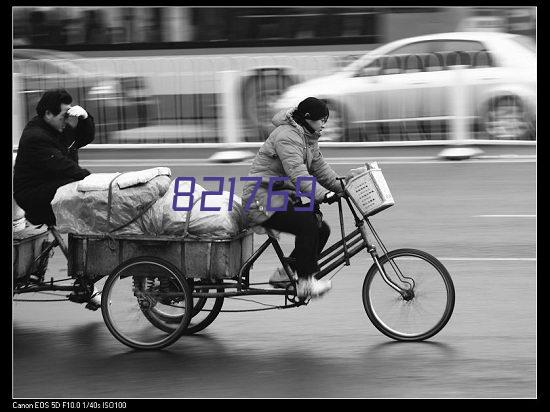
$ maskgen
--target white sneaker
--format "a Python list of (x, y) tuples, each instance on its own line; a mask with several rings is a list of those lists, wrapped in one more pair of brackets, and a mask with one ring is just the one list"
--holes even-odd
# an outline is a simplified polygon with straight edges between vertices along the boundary
[(297, 293), (298, 297), (303, 298), (313, 298), (320, 297), (331, 289), (331, 280), (316, 279), (316, 278), (312, 276), (307, 278), (300, 278), (297, 287)]
[[(273, 286), (277, 288), (286, 288), (286, 287), (290, 282), (290, 280), (285, 271), (283, 268), (277, 268), (270, 277), (269, 279), (269, 283)], [(297, 276), (295, 272), (293, 272), (293, 279), (297, 281)]]

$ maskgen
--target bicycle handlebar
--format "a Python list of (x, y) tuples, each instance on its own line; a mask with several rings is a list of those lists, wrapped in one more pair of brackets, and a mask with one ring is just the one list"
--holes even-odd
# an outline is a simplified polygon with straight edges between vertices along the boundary
[(348, 195), (345, 189), (345, 183), (346, 177), (340, 176), (339, 176), (335, 179), (339, 180), (342, 188), (342, 197), (347, 198), (348, 196)]

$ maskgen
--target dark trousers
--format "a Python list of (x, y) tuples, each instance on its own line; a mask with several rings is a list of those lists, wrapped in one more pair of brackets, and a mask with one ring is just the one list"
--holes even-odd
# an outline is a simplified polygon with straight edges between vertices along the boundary
[(36, 225), (44, 224), (49, 225), (56, 225), (56, 219), (52, 208), (51, 203), (58, 188), (73, 181), (73, 179), (63, 179), (65, 180), (56, 181), (33, 188), (29, 190), (25, 190), (14, 194), (14, 198), (19, 206), (25, 211), (25, 217), (31, 224)]
[(296, 271), (299, 277), (306, 277), (314, 273), (319, 271), (318, 258), (326, 244), (330, 235), (330, 227), (326, 222), (322, 221), (322, 217), (314, 212), (296, 212), (293, 205), (289, 204), (288, 210), (274, 213), (267, 221), (262, 224), (265, 227), (288, 233), (295, 235), (295, 247), (290, 256), (294, 260), (288, 264), (292, 269)]

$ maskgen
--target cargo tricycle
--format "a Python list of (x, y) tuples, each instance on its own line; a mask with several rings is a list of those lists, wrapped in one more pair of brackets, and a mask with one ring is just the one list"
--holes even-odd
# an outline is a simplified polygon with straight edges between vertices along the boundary
[[(285, 300), (279, 305), (266, 305), (258, 309), (234, 310), (229, 312), (257, 310), (285, 309), (307, 305), (310, 299), (298, 297), (295, 278), (278, 240), (278, 234), (266, 228), (267, 239), (254, 251), (254, 230), (247, 229), (232, 237), (220, 239), (185, 236), (107, 235), (69, 234), (67, 246), (54, 226), (29, 239), (14, 240), (14, 295), (33, 292), (70, 291), (67, 299), (78, 302), (85, 302), (90, 299), (95, 283), (106, 278), (101, 294), (101, 311), (105, 324), (114, 337), (127, 346), (137, 349), (160, 349), (174, 343), (183, 336), (199, 332), (211, 324), (223, 310), (224, 298), (240, 299), (253, 295), (280, 296)], [(366, 274), (362, 288), (363, 305), (369, 319), (380, 332), (397, 341), (420, 341), (433, 337), (447, 324), (453, 312), (455, 295), (452, 279), (443, 264), (432, 255), (416, 249), (387, 250), (369, 217), (394, 204), (384, 179), (373, 179), (377, 170), (370, 170), (348, 180), (339, 178), (344, 194), (338, 200), (341, 239), (325, 249), (319, 257), (320, 272), (315, 275), (319, 279), (329, 275), (333, 276), (364, 249), (374, 260)], [(269, 246), (273, 247), (288, 277), (287, 287), (275, 289), (266, 283), (251, 283), (251, 268)], [(49, 256), (56, 247), (60, 248), (67, 259), (70, 285), (60, 285), (52, 278), (49, 282), (45, 276)], [(353, 216), (355, 228), (351, 233), (345, 234), (343, 210), (344, 200)], [(375, 242), (381, 250), (380, 255)]]

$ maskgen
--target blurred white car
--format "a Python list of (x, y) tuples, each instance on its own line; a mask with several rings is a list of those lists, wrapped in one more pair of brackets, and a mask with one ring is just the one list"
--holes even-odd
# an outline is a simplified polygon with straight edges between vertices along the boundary
[(379, 140), (391, 129), (414, 139), (414, 133), (419, 133), (419, 138), (433, 138), (433, 130), (448, 130), (449, 121), (457, 114), (470, 120), (471, 131), (482, 133), (482, 137), (497, 139), (535, 139), (537, 82), (536, 77), (536, 46), (529, 37), (504, 33), (484, 32), (452, 32), (401, 39), (376, 48), (334, 74), (290, 86), (272, 108), (273, 112), (297, 105), (304, 97), (313, 96), (326, 100), (330, 107), (330, 116), (324, 132), (323, 140)]

